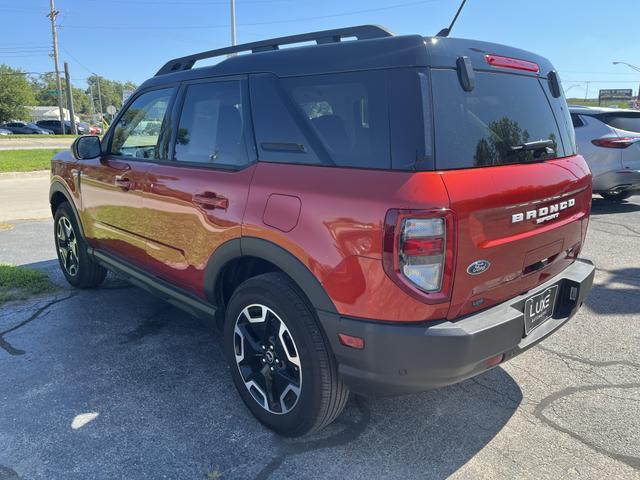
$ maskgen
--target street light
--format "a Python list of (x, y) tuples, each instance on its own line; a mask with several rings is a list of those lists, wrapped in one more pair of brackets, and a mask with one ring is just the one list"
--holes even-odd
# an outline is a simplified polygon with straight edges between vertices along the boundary
[[(640, 68), (634, 65), (627, 63), (628, 62), (613, 61), (612, 63), (615, 65), (621, 64), (625, 65), (638, 72), (640, 72)], [(640, 85), (639, 87), (637, 97), (637, 101), (636, 105), (640, 104)], [(638, 107), (633, 107), (636, 108)]]
[(611, 62), (615, 65), (621, 64), (626, 65), (636, 71), (640, 72), (640, 67), (638, 67), (629, 63), (626, 62), (616, 61)]

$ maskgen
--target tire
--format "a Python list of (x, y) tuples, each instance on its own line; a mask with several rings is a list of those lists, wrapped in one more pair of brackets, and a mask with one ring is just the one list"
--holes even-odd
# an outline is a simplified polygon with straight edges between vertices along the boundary
[(604, 192), (599, 193), (605, 200), (617, 202), (621, 202), (626, 199), (632, 196), (632, 192), (621, 192), (617, 194), (612, 194)]
[(87, 245), (80, 232), (77, 220), (68, 202), (62, 202), (54, 214), (54, 240), (60, 267), (68, 283), (77, 288), (85, 289), (99, 286), (105, 279), (107, 270), (98, 264), (87, 252)]
[(303, 293), (287, 276), (281, 273), (268, 273), (248, 279), (238, 287), (232, 296), (226, 310), (224, 329), (224, 339), (225, 351), (234, 383), (245, 404), (257, 419), (269, 428), (283, 436), (294, 437), (314, 433), (332, 422), (342, 412), (350, 393), (338, 375), (336, 361), (312, 309)]

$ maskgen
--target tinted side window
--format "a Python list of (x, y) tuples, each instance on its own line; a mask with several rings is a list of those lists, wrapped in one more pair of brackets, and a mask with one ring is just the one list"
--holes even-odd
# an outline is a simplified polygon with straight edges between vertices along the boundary
[(189, 85), (186, 90), (176, 138), (174, 160), (182, 162), (192, 162), (216, 165), (226, 165), (241, 166), (249, 163), (243, 133), (244, 127), (241, 87), (240, 81), (226, 81), (222, 82), (200, 83)]
[(282, 83), (287, 93), (297, 107), (299, 120), (305, 123), (305, 127), (318, 139), (322, 147), (336, 166), (386, 169), (391, 169), (389, 141), (389, 130), (388, 105), (386, 91), (386, 80), (384, 72), (365, 72), (310, 76), (283, 79)]
[[(548, 99), (537, 78), (512, 74), (476, 72), (476, 84), (473, 91), (467, 92), (461, 88), (455, 70), (432, 70), (435, 132), (436, 164), (438, 169), (453, 169), (528, 162), (564, 156), (565, 152), (560, 131)], [(554, 146), (553, 151), (538, 150), (534, 151), (521, 148), (523, 144), (539, 140), (551, 140)]]
[(110, 153), (114, 155), (142, 158), (159, 159), (158, 143), (165, 115), (173, 92), (172, 88), (151, 91), (138, 96), (122, 115), (115, 126), (111, 144)]
[(615, 128), (633, 132), (640, 133), (640, 113), (634, 112), (620, 112), (622, 113), (600, 115), (596, 117)]
[(578, 128), (584, 126), (584, 123), (579, 115), (577, 114), (572, 113), (571, 116), (572, 123), (574, 128)]

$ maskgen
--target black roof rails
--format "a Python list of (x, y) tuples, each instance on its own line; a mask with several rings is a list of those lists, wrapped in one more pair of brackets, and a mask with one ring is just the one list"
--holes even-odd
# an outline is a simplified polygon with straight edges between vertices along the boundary
[(394, 35), (384, 28), (376, 25), (363, 25), (336, 29), (313, 32), (270, 39), (212, 50), (173, 59), (168, 62), (157, 72), (156, 76), (178, 71), (188, 70), (192, 68), (196, 61), (246, 51), (256, 52), (278, 50), (281, 45), (294, 44), (309, 41), (314, 41), (318, 44), (339, 42), (344, 38), (355, 37), (359, 40), (388, 37)]

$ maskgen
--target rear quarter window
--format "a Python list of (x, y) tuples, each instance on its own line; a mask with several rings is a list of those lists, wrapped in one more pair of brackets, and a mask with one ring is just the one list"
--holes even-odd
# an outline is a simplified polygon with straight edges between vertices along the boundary
[(284, 89), (297, 108), (298, 117), (319, 141), (335, 166), (386, 169), (391, 169), (391, 160), (389, 150), (389, 126), (385, 72), (360, 72), (302, 77), (288, 78), (281, 80)]
[(595, 116), (612, 127), (631, 132), (640, 133), (640, 112), (620, 112), (620, 113)]
[[(568, 130), (571, 122), (564, 98), (552, 100), (561, 101), (564, 105), (552, 105), (541, 82), (535, 77), (502, 73), (475, 72), (475, 88), (469, 93), (460, 88), (456, 70), (434, 69), (431, 73), (433, 89), (436, 165), (437, 169), (456, 169), (520, 163), (549, 159), (573, 154), (575, 150)], [(548, 139), (554, 142), (554, 153), (516, 150), (513, 147), (529, 142)], [(554, 109), (559, 111), (554, 117)], [(558, 121), (555, 116), (563, 116)]]

